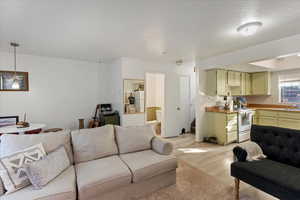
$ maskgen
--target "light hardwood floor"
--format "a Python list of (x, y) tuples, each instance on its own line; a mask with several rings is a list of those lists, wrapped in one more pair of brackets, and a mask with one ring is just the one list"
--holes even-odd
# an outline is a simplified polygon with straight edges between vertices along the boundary
[[(216, 182), (232, 189), (234, 185), (234, 179), (230, 175), (230, 165), (233, 161), (233, 157), (232, 150), (236, 144), (232, 144), (227, 146), (222, 146), (213, 144), (203, 143), (195, 143), (186, 147), (180, 147), (176, 149), (175, 153), (177, 156), (179, 161), (199, 170), (199, 173), (204, 173), (214, 178), (215, 182)], [(241, 182), (240, 189), (240, 200), (274, 200), (277, 199), (245, 183)], [(203, 187), (210, 187), (210, 185), (203, 185)]]
[[(175, 147), (174, 153), (178, 159), (177, 180), (177, 184), (160, 190), (146, 197), (139, 199), (140, 200), (233, 200), (234, 198), (233, 188), (234, 184), (234, 179), (230, 175), (230, 165), (233, 160), (232, 149), (237, 144), (232, 144), (227, 146), (223, 146), (205, 143), (198, 143), (194, 142), (194, 135), (188, 134), (174, 138), (169, 138), (165, 140), (173, 143)], [(240, 200), (275, 200), (277, 199), (245, 183), (241, 182), (240, 187)]]

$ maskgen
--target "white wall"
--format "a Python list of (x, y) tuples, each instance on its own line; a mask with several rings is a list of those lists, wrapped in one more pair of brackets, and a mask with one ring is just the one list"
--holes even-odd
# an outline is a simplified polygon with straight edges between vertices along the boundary
[[(96, 104), (108, 101), (108, 98), (104, 94), (106, 90), (107, 81), (104, 75), (105, 71), (104, 67), (97, 63), (55, 58), (26, 55), (18, 55), (18, 59), (17, 70), (29, 72), (29, 82), (30, 92), (0, 92), (0, 115), (4, 116), (9, 115), (17, 115), (22, 116), (26, 111), (29, 122), (40, 123), (45, 123), (48, 128), (55, 127), (69, 128), (73, 129), (78, 127), (78, 118), (85, 118), (87, 120), (93, 115)], [(6, 53), (0, 53), (0, 70), (13, 70), (13, 55)]]
[(146, 97), (146, 107), (159, 107), (163, 108), (164, 106), (164, 89), (163, 91), (164, 85), (165, 75), (160, 73), (146, 73), (145, 83), (146, 89), (147, 90), (145, 90), (147, 94)]
[(113, 109), (119, 111), (121, 115), (122, 115), (124, 111), (123, 106), (123, 89), (122, 68), (122, 60), (121, 58), (110, 61), (104, 64), (106, 66), (105, 71), (106, 69), (105, 78), (106, 78), (104, 86), (106, 87), (106, 91), (107, 91), (105, 95), (110, 103), (112, 103)]
[[(176, 127), (177, 121), (177, 111), (176, 109), (178, 105), (179, 101), (179, 81), (178, 76), (186, 74), (191, 77), (191, 86), (193, 91), (195, 88), (194, 79), (195, 81), (195, 74), (193, 71), (194, 63), (187, 63), (180, 66), (176, 66), (176, 64), (158, 63), (131, 58), (124, 57), (112, 62), (114, 64), (108, 63), (109, 66), (113, 66), (114, 69), (112, 75), (116, 74), (113, 79), (118, 79), (114, 83), (110, 84), (113, 86), (112, 90), (117, 91), (108, 96), (113, 99), (121, 99), (114, 103), (116, 108), (120, 107), (122, 112), (122, 90), (123, 84), (119, 81), (121, 75), (121, 81), (124, 79), (145, 79), (145, 72), (154, 73), (164, 73), (166, 77), (165, 78), (165, 109), (166, 131), (166, 135), (169, 137), (174, 135), (178, 135), (178, 127)], [(194, 98), (194, 91), (191, 98)], [(194, 104), (191, 102), (192, 106)]]
[[(191, 79), (191, 121), (194, 117), (194, 108), (195, 86), (194, 82), (195, 78), (195, 74), (193, 71), (194, 63), (187, 63), (177, 67), (175, 63), (169, 64), (156, 63), (130, 58), (120, 58), (104, 64), (73, 60), (29, 55), (18, 55), (18, 70), (29, 72), (29, 80), (30, 92), (0, 92), (0, 115), (4, 116), (9, 115), (17, 115), (22, 116), (26, 111), (29, 122), (36, 123), (46, 123), (48, 128), (56, 127), (69, 128), (73, 129), (78, 127), (78, 118), (86, 118), (86, 123), (94, 113), (95, 105), (101, 103), (112, 103), (114, 108), (120, 111), (122, 117), (123, 109), (123, 79), (145, 79), (145, 72), (153, 72), (164, 73), (166, 77), (165, 83), (166, 91), (165, 99), (166, 107), (165, 117), (166, 121), (166, 132), (171, 136), (179, 133), (176, 128), (177, 120), (176, 116), (177, 112), (179, 89), (179, 81), (178, 77), (181, 75), (188, 75)], [(0, 70), (12, 70), (12, 64), (13, 58), (11, 54), (2, 52), (0, 55)]]

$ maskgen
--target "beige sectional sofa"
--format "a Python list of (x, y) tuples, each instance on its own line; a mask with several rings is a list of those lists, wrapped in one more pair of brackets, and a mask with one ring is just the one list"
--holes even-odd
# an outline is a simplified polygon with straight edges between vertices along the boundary
[(109, 125), (104, 127), (92, 129), (84, 129), (72, 132), (68, 131), (53, 133), (48, 133), (37, 135), (5, 135), (1, 136), (0, 153), (1, 157), (23, 149), (38, 143), (42, 143), (47, 153), (51, 152), (59, 146), (64, 145), (73, 164), (66, 170), (41, 190), (35, 190), (30, 186), (10, 194), (4, 195), (1, 192), (3, 188), (0, 180), (0, 200), (89, 200), (117, 200), (136, 199), (144, 196), (162, 188), (176, 183), (176, 171), (177, 165), (176, 158), (170, 154), (172, 148), (171, 144), (164, 141), (154, 136), (151, 127), (146, 126), (142, 127), (114, 127)]

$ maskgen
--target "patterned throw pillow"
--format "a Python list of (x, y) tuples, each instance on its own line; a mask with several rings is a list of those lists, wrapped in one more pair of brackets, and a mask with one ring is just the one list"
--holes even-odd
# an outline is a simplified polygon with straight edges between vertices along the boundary
[(44, 149), (42, 144), (38, 144), (16, 153), (12, 155), (1, 158), (0, 159), (0, 176), (2, 179), (4, 186), (7, 191), (6, 194), (11, 193), (27, 186), (30, 185), (30, 182), (23, 167), (23, 165), (31, 163), (39, 160), (46, 156), (46, 153)]
[(41, 160), (24, 165), (24, 169), (26, 172), (27, 176), (35, 189), (41, 189), (57, 177), (65, 170), (70, 166), (70, 161), (68, 157), (68, 155), (64, 147), (65, 146), (62, 146), (56, 150), (55, 151), (50, 153), (42, 159)]

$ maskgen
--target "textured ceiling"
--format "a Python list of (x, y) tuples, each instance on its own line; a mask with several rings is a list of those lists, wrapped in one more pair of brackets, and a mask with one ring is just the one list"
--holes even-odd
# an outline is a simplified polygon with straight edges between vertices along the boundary
[[(164, 61), (173, 61), (179, 59), (191, 59), (197, 56), (204, 58), (216, 55), (272, 40), (300, 33), (300, 0), (249, 0), (153, 0), (28, 0), (0, 0), (0, 51), (10, 51), (9, 42), (14, 41), (21, 43), (20, 51), (23, 53), (94, 61), (105, 60), (123, 56), (128, 57), (134, 57), (151, 60)], [(238, 25), (253, 20), (259, 20), (263, 22), (263, 27), (256, 35), (249, 37), (243, 37), (235, 32)], [(164, 51), (168, 52), (162, 55)]]

